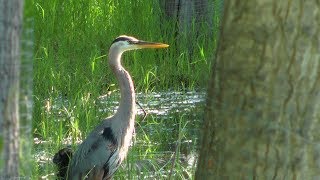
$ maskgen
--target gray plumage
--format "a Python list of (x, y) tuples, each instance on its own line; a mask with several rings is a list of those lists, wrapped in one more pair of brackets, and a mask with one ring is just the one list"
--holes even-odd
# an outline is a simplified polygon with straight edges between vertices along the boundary
[(120, 36), (114, 40), (109, 50), (109, 65), (111, 69), (116, 77), (119, 84), (121, 97), (119, 106), (115, 115), (102, 121), (88, 136), (77, 149), (70, 163), (68, 173), (68, 179), (74, 180), (78, 180), (86, 178), (91, 179), (110, 179), (126, 156), (132, 137), (134, 129), (134, 121), (136, 113), (135, 104), (135, 96), (134, 87), (130, 74), (121, 66), (121, 56), (123, 52), (136, 49), (145, 48), (164, 48), (169, 46), (165, 44), (141, 41), (133, 37), (127, 36)]

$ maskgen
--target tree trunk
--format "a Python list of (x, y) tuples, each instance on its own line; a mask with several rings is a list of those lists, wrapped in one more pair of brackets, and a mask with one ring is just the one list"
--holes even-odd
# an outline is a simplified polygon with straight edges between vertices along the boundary
[(0, 159), (0, 172), (1, 176), (0, 179), (7, 179), (15, 177), (19, 177), (19, 110), (18, 106), (19, 98), (19, 88), (20, 66), (20, 37), (22, 24), (23, 0), (0, 0), (0, 67), (0, 109)]
[(20, 158), (19, 166), (20, 172), (19, 170), (20, 176), (23, 174), (24, 178), (29, 179), (32, 175), (32, 168), (31, 164), (35, 161), (32, 155), (33, 140), (32, 142), (32, 123), (33, 101), (33, 79), (34, 41), (35, 37), (34, 36), (34, 6), (31, 0), (24, 0), (23, 17), (23, 24), (20, 41), (21, 47), (21, 64), (20, 73), (22, 74), (20, 77), (20, 86), (19, 117), (19, 130), (20, 141), (19, 146), (20, 150), (20, 154), (23, 154), (23, 158)]
[(320, 146), (319, 142), (320, 114), (320, 8), (319, 1), (309, 1), (297, 0), (285, 1), (263, 0), (244, 1), (236, 0), (225, 0), (224, 14), (217, 58), (213, 67), (213, 72), (208, 94), (207, 105), (204, 130), (196, 179), (320, 179)]
[(165, 13), (167, 19), (172, 22), (175, 22), (175, 39), (177, 39), (179, 45), (184, 46), (180, 49), (185, 49), (184, 47), (187, 46), (188, 52), (191, 61), (192, 54), (197, 44), (195, 41), (199, 36), (203, 36), (207, 38), (207, 39), (211, 39), (213, 33), (214, 25), (213, 27), (214, 8), (214, 4), (216, 0), (159, 0), (160, 5)]
[(194, 19), (196, 24), (202, 23), (206, 23), (210, 24), (209, 27), (212, 27), (213, 19), (213, 6), (215, 1), (217, 1), (218, 0), (211, 1), (213, 0), (159, 0), (159, 2), (166, 16), (170, 18), (170, 20), (175, 19), (180, 22), (179, 23), (179, 27), (182, 33), (186, 31), (191, 30), (193, 21)]

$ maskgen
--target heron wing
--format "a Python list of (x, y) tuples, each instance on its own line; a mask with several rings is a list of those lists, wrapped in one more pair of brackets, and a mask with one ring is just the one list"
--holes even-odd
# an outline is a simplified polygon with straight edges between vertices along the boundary
[(113, 169), (119, 165), (118, 160), (119, 162), (118, 144), (116, 139), (110, 127), (111, 126), (98, 126), (82, 143), (78, 148), (73, 157), (69, 168), (70, 168), (69, 175), (72, 177), (82, 177), (86, 175), (95, 169), (96, 170), (104, 170), (104, 177), (111, 173), (113, 174), (115, 170)]

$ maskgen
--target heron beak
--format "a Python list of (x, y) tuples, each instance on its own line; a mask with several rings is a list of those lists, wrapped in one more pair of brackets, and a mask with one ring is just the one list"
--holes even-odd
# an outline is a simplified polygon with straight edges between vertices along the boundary
[(135, 43), (137, 47), (142, 48), (166, 48), (170, 45), (161, 43), (150, 42), (142, 41), (138, 41)]

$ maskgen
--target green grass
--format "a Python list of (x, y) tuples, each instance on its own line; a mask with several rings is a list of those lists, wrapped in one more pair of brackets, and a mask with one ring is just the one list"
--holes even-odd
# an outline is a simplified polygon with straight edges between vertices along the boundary
[[(187, 42), (182, 34), (178, 42), (176, 38), (175, 21), (165, 21), (157, 1), (142, 0), (134, 1), (88, 0), (53, 0), (49, 1), (41, 0), (35, 0), (27, 6), (35, 8), (35, 21), (34, 25), (35, 41), (34, 82), (33, 86), (34, 96), (33, 125), (33, 136), (48, 142), (35, 145), (33, 149), (33, 154), (45, 153), (52, 157), (55, 152), (66, 145), (62, 144), (67, 137), (72, 137), (71, 142), (75, 147), (76, 142), (84, 138), (102, 118), (109, 116), (112, 112), (103, 112), (99, 111), (98, 97), (109, 92), (118, 92), (118, 87), (116, 81), (107, 65), (107, 55), (110, 44), (118, 35), (126, 34), (150, 41), (163, 42), (170, 45), (169, 49), (132, 51), (124, 54), (123, 64), (133, 77), (137, 92), (169, 91), (200, 90), (205, 89), (210, 75), (211, 61), (214, 55), (217, 31), (213, 33), (214, 37), (208, 39), (208, 34), (212, 33), (205, 23), (201, 27), (199, 36), (193, 35), (191, 41)], [(131, 150), (124, 166), (116, 175), (116, 179), (136, 179), (143, 176), (128, 165), (132, 162), (148, 159), (154, 168), (157, 179), (169, 179), (180, 179), (187, 174), (193, 176), (194, 169), (186, 169), (179, 159), (181, 151), (185, 151), (186, 147), (180, 145), (183, 141), (192, 139), (194, 144), (189, 148), (195, 151), (197, 134), (192, 133), (198, 126), (191, 115), (187, 113), (170, 115), (170, 121), (149, 116), (144, 122), (137, 122), (137, 143)], [(52, 162), (46, 160), (46, 163), (33, 163), (32, 172), (33, 179), (50, 174), (55, 170)], [(174, 163), (159, 166), (156, 161), (161, 153), (168, 151), (168, 142), (174, 142), (170, 151), (175, 153), (169, 155)], [(115, 99), (110, 99), (108, 106), (112, 106)], [(202, 111), (197, 109), (197, 114), (201, 116)], [(146, 174), (150, 169), (144, 168)], [(172, 131), (166, 131), (170, 126)], [(172, 171), (173, 173), (162, 173)], [(160, 146), (154, 143), (165, 145)]]
[[(57, 1), (36, 1), (36, 35), (35, 88), (35, 94), (46, 97), (53, 94), (65, 94), (69, 97), (74, 98), (81, 94), (91, 93), (97, 95), (115, 81), (108, 68), (106, 55), (110, 44), (115, 37), (122, 34), (132, 35), (145, 40), (164, 42), (170, 44), (169, 49), (161, 50), (146, 50), (127, 53), (123, 59), (124, 64), (134, 77), (137, 90), (176, 89), (204, 88), (208, 77), (214, 44), (214, 39), (206, 39), (209, 33), (204, 25), (201, 31), (202, 35), (187, 42), (180, 40), (180, 44), (176, 43), (173, 22), (164, 22), (160, 24), (161, 20), (160, 10), (157, 4), (151, 1), (120, 2), (114, 1), (107, 2), (94, 0), (76, 1)], [(188, 51), (189, 46), (193, 47), (193, 52)]]

